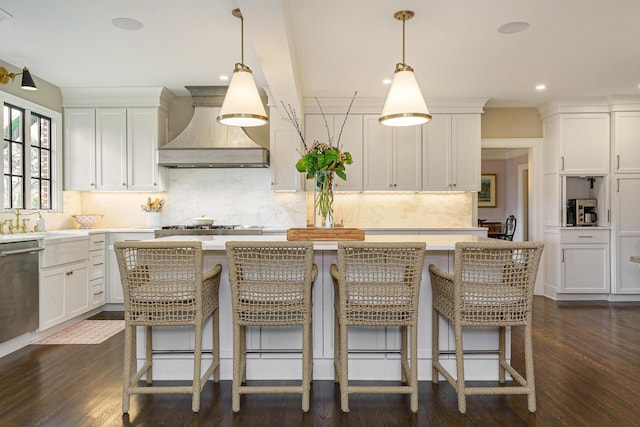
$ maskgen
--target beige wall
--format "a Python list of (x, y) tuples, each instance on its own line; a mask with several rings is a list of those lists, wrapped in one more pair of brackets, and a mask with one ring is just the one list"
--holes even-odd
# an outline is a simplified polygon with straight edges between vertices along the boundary
[(537, 108), (485, 108), (481, 121), (481, 138), (542, 138), (542, 124)]
[[(46, 81), (41, 79), (37, 74), (37, 70), (30, 69), (31, 74), (38, 89), (37, 91), (33, 91), (25, 90), (20, 87), (22, 76), (16, 76), (13, 82), (9, 78), (9, 82), (5, 85), (0, 85), (0, 90), (10, 94), (34, 103), (58, 112), (62, 112), (62, 95), (59, 88)], [(0, 60), (0, 66), (5, 67), (9, 73), (20, 73), (22, 69)]]

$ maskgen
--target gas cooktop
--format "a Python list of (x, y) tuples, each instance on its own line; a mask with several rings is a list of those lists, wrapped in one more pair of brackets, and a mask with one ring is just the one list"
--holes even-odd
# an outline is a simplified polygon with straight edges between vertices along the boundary
[(223, 235), (261, 235), (263, 227), (261, 226), (243, 225), (226, 225), (214, 224), (212, 225), (176, 225), (164, 226), (154, 232), (155, 237), (165, 237), (173, 235)]

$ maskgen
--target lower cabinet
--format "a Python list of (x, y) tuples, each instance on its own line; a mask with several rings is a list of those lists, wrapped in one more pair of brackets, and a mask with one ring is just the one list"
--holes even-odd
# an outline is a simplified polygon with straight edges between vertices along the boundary
[(106, 303), (124, 304), (124, 301), (118, 265), (113, 246), (115, 242), (122, 241), (132, 241), (149, 240), (154, 238), (154, 232), (151, 230), (147, 232), (134, 231), (130, 232), (116, 232), (108, 233), (108, 254), (107, 267), (108, 271), (107, 278), (108, 282), (106, 291), (107, 291)]
[(44, 330), (81, 314), (89, 310), (90, 306), (88, 284), (88, 266), (86, 261), (59, 267), (53, 267), (40, 272), (40, 330)]
[(89, 270), (89, 291), (91, 308), (96, 308), (105, 304), (106, 300), (106, 290), (105, 285), (106, 263), (105, 254), (106, 234), (94, 234), (90, 235)]
[(545, 232), (545, 248), (546, 274), (546, 288), (558, 294), (609, 294), (611, 277), (610, 272), (610, 229), (572, 228), (570, 229), (550, 229)]

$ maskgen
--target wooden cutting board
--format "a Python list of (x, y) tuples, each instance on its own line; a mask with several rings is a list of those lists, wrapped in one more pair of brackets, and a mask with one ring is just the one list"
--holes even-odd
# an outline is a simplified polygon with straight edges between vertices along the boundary
[(356, 228), (344, 228), (342, 227), (330, 229), (326, 228), (310, 228), (292, 228), (287, 230), (287, 240), (358, 240), (360, 241), (364, 240), (365, 234), (364, 230)]

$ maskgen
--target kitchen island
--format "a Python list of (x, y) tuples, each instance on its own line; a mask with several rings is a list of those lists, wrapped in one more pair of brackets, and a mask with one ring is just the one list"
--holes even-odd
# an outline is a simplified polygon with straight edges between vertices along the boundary
[[(467, 235), (366, 235), (366, 242), (425, 242), (427, 249), (419, 300), (418, 353), (419, 360), (418, 371), (420, 380), (431, 380), (431, 290), (428, 266), (434, 264), (444, 271), (453, 271), (454, 244), (459, 241), (472, 242), (487, 240), (483, 237)], [(299, 328), (276, 328), (254, 327), (247, 332), (247, 374), (250, 379), (299, 379), (301, 371), (301, 333)], [(337, 264), (337, 241), (314, 241), (314, 259), (319, 271), (313, 287), (313, 379), (333, 379), (333, 285), (330, 273), (330, 264)], [(400, 335), (397, 328), (354, 328), (349, 331), (350, 350), (359, 361), (350, 366), (350, 379), (398, 380), (400, 376), (399, 350), (400, 346)], [(205, 269), (213, 268), (217, 264), (222, 264), (223, 270), (220, 286), (220, 331), (221, 379), (231, 379), (232, 355), (232, 325), (230, 291), (225, 246), (226, 241), (285, 241), (285, 235), (239, 236), (217, 236), (173, 236), (155, 239), (159, 241), (202, 241), (205, 252)], [(154, 333), (154, 378), (160, 380), (186, 380), (191, 378), (192, 356), (185, 351), (193, 348), (194, 334), (192, 328), (155, 328)], [(493, 328), (478, 328), (464, 333), (466, 376), (468, 380), (494, 380), (498, 379), (497, 355), (487, 353), (498, 348), (498, 331)], [(442, 319), (440, 327), (441, 362), (455, 373), (455, 362), (453, 329)], [(141, 327), (138, 332), (138, 363), (141, 367), (144, 351), (144, 331)], [(212, 347), (211, 321), (209, 319), (203, 333), (205, 350)]]

